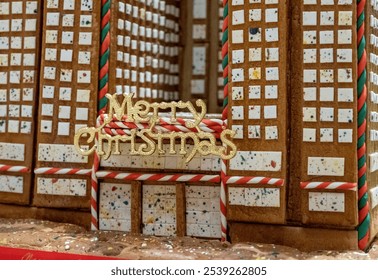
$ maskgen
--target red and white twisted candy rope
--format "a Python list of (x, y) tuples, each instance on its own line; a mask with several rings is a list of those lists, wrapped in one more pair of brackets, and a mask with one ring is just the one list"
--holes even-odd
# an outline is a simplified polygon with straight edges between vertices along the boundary
[[(189, 128), (185, 126), (186, 119), (177, 119), (176, 122), (172, 122), (170, 118), (160, 118), (158, 123), (154, 126), (154, 130), (161, 132), (197, 132), (197, 128)], [(121, 130), (140, 129), (144, 129), (149, 128), (149, 123), (143, 123), (127, 122), (127, 119), (120, 121), (114, 118), (111, 122), (105, 125), (106, 132), (112, 135), (125, 135)], [(219, 135), (224, 130), (226, 123), (221, 120), (217, 119), (203, 119), (199, 125), (199, 127), (202, 131)], [(97, 121), (97, 126), (102, 126), (107, 115), (100, 115)]]
[(56, 168), (48, 167), (44, 167), (42, 168), (38, 168), (34, 169), (34, 173), (39, 175), (43, 174), (54, 175), (86, 175), (86, 176), (91, 174), (91, 169), (84, 169), (64, 168)]
[(284, 181), (283, 179), (264, 177), (256, 177), (236, 176), (226, 176), (226, 183), (229, 184), (254, 184), (269, 185), (282, 186), (284, 185)]
[[(102, 133), (107, 134), (112, 136), (121, 135), (121, 136), (126, 135), (130, 136), (131, 134), (131, 129), (118, 129), (105, 127), (102, 129)], [(172, 130), (164, 128), (165, 129), (159, 129), (159, 131), (165, 133), (174, 131), (176, 130)], [(216, 139), (219, 139), (220, 137), (220, 133), (210, 132)], [(178, 129), (177, 132), (180, 132)]]
[(356, 190), (357, 188), (357, 183), (339, 182), (302, 182), (301, 181), (300, 186), (302, 189), (324, 189), (343, 190)]
[[(185, 126), (186, 121), (193, 121), (192, 119), (176, 118), (176, 120), (172, 122), (171, 118), (167, 117), (162, 117), (158, 119), (158, 124), (165, 125), (180, 125)], [(224, 126), (226, 122), (220, 119), (204, 119), (200, 122), (199, 127), (207, 127), (220, 126)], [(127, 122), (127, 116), (125, 115), (120, 122), (117, 118), (113, 117), (112, 123), (118, 123), (118, 122), (122, 123), (126, 122), (127, 123), (135, 123), (134, 121), (130, 122)], [(107, 114), (102, 114), (98, 117), (97, 121), (102, 124), (103, 124), (105, 120), (108, 116)], [(144, 123), (148, 125), (148, 122)]]
[(24, 166), (16, 166), (6, 165), (0, 164), (0, 172), (9, 172), (26, 173), (30, 172), (29, 168)]
[(226, 175), (227, 164), (226, 160), (222, 160), (221, 165), (221, 179), (220, 200), (220, 205), (221, 225), (221, 240), (226, 242), (227, 238), (227, 217), (226, 194), (227, 190), (225, 189), (227, 188)]
[(96, 171), (96, 177), (100, 179), (113, 179), (129, 181), (144, 181), (167, 182), (203, 182), (220, 183), (220, 176), (218, 175), (189, 174), (176, 174), (170, 175), (157, 173), (155, 174), (136, 173), (132, 173), (109, 171)]

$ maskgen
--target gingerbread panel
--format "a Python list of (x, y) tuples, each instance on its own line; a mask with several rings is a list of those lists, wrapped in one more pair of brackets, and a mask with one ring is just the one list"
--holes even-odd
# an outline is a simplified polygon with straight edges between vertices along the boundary
[[(1, 195), (0, 202), (28, 203), (31, 189), (31, 174), (32, 170), (34, 134), (36, 124), (35, 120), (38, 78), (39, 74), (39, 49), (40, 45), (39, 38), (41, 22), (41, 1), (1, 1), (0, 8), (0, 164), (6, 172), (1, 172)], [(15, 168), (11, 166), (19, 166)], [(9, 172), (13, 170), (17, 172)]]
[[(229, 161), (227, 169), (227, 176), (249, 176), (250, 181), (257, 181), (240, 189), (240, 184), (234, 185), (228, 185), (227, 216), (231, 221), (252, 222), (285, 223), (286, 191), (282, 185), (286, 185), (287, 166), (287, 97), (288, 99), (286, 76), (288, 63), (287, 56), (287, 26), (286, 17), (287, 5), (279, 1), (241, 1), (229, 1), (228, 12), (228, 62), (223, 60), (223, 67), (228, 69), (228, 123), (230, 128), (236, 132), (234, 142), (238, 148), (236, 156)], [(265, 185), (261, 182), (273, 179), (284, 183), (272, 187)]]
[(131, 230), (131, 184), (111, 183), (104, 182), (100, 184), (99, 221), (99, 226), (100, 230), (112, 230), (130, 232)]
[[(302, 0), (301, 13), (302, 23), (300, 33), (302, 40), (300, 58), (301, 56), (301, 87), (303, 95), (300, 105), (302, 115), (301, 126), (301, 152), (301, 185), (311, 182), (331, 182), (335, 183), (340, 182), (357, 183), (357, 148), (357, 123), (356, 90), (355, 83), (357, 75), (356, 46), (356, 28), (354, 20), (356, 7), (352, 1), (344, 1), (340, 3), (323, 1), (319, 3), (315, 1)], [(357, 222), (357, 216), (355, 207), (357, 200), (356, 189), (349, 190), (350, 193), (325, 193), (316, 188), (308, 193), (304, 191), (301, 196), (302, 202), (303, 223), (321, 223), (348, 226), (355, 226)], [(328, 219), (322, 218), (321, 212), (327, 212)]]
[[(196, 154), (192, 160), (187, 163), (185, 162), (186, 158), (184, 155), (174, 154), (169, 154), (170, 144), (164, 144), (163, 149), (167, 152), (163, 155), (159, 154), (156, 150), (152, 155), (147, 157), (139, 155), (134, 155), (130, 156), (130, 152), (131, 148), (129, 143), (122, 143), (120, 146), (121, 155), (111, 155), (107, 160), (101, 159), (101, 166), (106, 169), (121, 168), (127, 170), (141, 171), (144, 172), (152, 170), (160, 172), (164, 170), (172, 172), (181, 171), (195, 173), (209, 173), (220, 172), (221, 168), (221, 161), (219, 157), (213, 155), (203, 156)], [(187, 149), (188, 153), (194, 149), (192, 145), (187, 144)], [(179, 151), (181, 145), (177, 144), (176, 147), (176, 151)]]
[(246, 222), (281, 224), (285, 223), (285, 198), (282, 194), (284, 189), (281, 187), (269, 187), (261, 185), (251, 186), (247, 185), (243, 186), (237, 185), (228, 185), (227, 202), (227, 216), (229, 221)]
[[(44, 15), (41, 58), (41, 69), (40, 86), (37, 140), (36, 187), (34, 204), (39, 206), (52, 205), (59, 207), (69, 207), (75, 205), (82, 207), (89, 207), (87, 193), (89, 186), (88, 178), (81, 176), (75, 176), (76, 172), (70, 172), (71, 176), (62, 178), (47, 175), (55, 173), (47, 171), (53, 168), (60, 169), (64, 168), (81, 170), (90, 169), (92, 164), (92, 157), (88, 157), (79, 155), (73, 145), (75, 131), (84, 126), (94, 126), (97, 113), (98, 85), (99, 41), (98, 22), (100, 22), (100, 5), (99, 1), (85, 0), (76, 1), (68, 0), (53, 0), (44, 2)], [(69, 195), (71, 186), (76, 184), (78, 179), (86, 181), (77, 185), (85, 185), (86, 190), (80, 190), (78, 195)], [(60, 185), (65, 189), (62, 193), (54, 192), (54, 183)], [(53, 189), (53, 193), (45, 193), (39, 190), (44, 188)], [(56, 196), (56, 201), (51, 202), (51, 197)]]
[(224, 1), (220, 0), (218, 2), (218, 16), (219, 20), (218, 25), (219, 26), (218, 31), (219, 44), (218, 59), (218, 65), (217, 70), (218, 74), (217, 81), (217, 96), (218, 104), (221, 108), (223, 106), (224, 94), (223, 72), (223, 68), (222, 61), (223, 61), (222, 56), (222, 51), (223, 23), (223, 19), (224, 13), (223, 2)]
[(210, 62), (207, 60), (210, 56), (209, 52), (210, 26), (210, 21), (209, 14), (210, 16), (211, 2), (204, 0), (193, 0), (192, 10), (187, 12), (192, 12), (192, 20), (193, 32), (192, 36), (193, 40), (192, 50), (191, 54), (192, 58), (192, 65), (190, 89), (191, 95), (191, 99), (195, 99), (199, 98), (204, 99), (208, 99), (209, 78), (208, 80)]
[(238, 152), (235, 158), (231, 159), (227, 171), (227, 175), (262, 176), (277, 178), (286, 178), (286, 154), (287, 108), (286, 104), (287, 92), (286, 74), (287, 60), (287, 44), (286, 3), (277, 1), (230, 1), (229, 6), (229, 35), (228, 39), (229, 45), (228, 59), (229, 67), (229, 109), (228, 119), (230, 128), (236, 131), (236, 136), (234, 140), (238, 148)]
[(111, 29), (112, 39), (110, 61), (110, 74), (109, 72), (110, 86), (109, 91), (119, 93), (134, 93), (137, 98), (148, 98), (169, 100), (178, 99), (178, 60), (179, 24), (178, 26), (179, 13), (178, 2), (174, 0), (166, 1), (149, 0), (147, 1), (130, 1), (121, 0), (117, 1), (112, 1), (112, 11), (115, 15), (112, 19)]
[(186, 235), (189, 236), (213, 238), (220, 238), (221, 231), (220, 210), (219, 206), (220, 194), (220, 186), (187, 185), (185, 188), (186, 208)]
[(176, 235), (176, 185), (153, 185), (143, 184), (143, 201), (142, 212), (143, 234), (149, 235), (166, 236), (171, 236)]

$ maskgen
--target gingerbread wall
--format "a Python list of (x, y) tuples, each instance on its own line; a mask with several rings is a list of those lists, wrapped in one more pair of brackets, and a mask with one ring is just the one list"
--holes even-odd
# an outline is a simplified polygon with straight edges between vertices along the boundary
[(179, 98), (178, 87), (179, 81), (178, 77), (179, 33), (179, 21), (180, 11), (178, 6), (179, 2), (175, 0), (163, 1), (151, 0), (143, 1), (132, 1), (119, 0), (111, 2), (111, 46), (110, 55), (109, 92), (126, 93), (134, 92), (138, 98), (149, 98), (169, 100), (176, 100)]
[[(89, 208), (89, 176), (79, 174), (84, 170), (91, 170), (93, 157), (88, 157), (78, 154), (73, 145), (75, 131), (84, 126), (94, 126), (97, 114), (99, 47), (100, 2), (89, 0), (76, 1), (72, 0), (60, 1), (56, 0), (44, 1), (44, 16), (41, 55), (38, 122), (37, 126), (36, 171), (33, 205), (49, 207), (68, 207)], [(78, 172), (60, 172), (65, 175), (51, 175), (46, 170), (52, 168), (65, 168), (82, 170)]]
[(38, 90), (40, 37), (41, 31), (41, 1), (0, 1), (0, 8), (0, 171), (0, 202), (23, 204), (28, 204), (30, 200), (32, 163), (34, 156), (34, 150), (35, 128), (37, 124), (35, 120)]
[[(89, 0), (74, 1), (70, 0), (38, 1), (23, 2), (23, 10), (18, 11), (15, 3), (13, 10), (23, 18), (37, 18), (34, 33), (43, 30), (40, 37), (34, 38), (35, 64), (35, 75), (41, 75), (32, 80), (34, 88), (31, 92), (40, 96), (28, 96), (25, 90), (20, 100), (23, 115), (32, 120), (28, 133), (35, 132), (35, 136), (29, 138), (26, 153), (30, 158), (29, 178), (34, 171), (34, 182), (25, 182), (24, 190), (7, 175), (2, 177), (1, 187), (6, 189), (8, 183), (20, 193), (19, 197), (6, 194), (1, 195), (2, 202), (23, 203), (41, 208), (71, 208), (89, 211), (90, 176), (93, 158), (79, 155), (73, 147), (73, 136), (80, 127), (95, 125), (97, 106), (98, 76), (100, 29), (100, 4)], [(177, 1), (113, 1), (111, 6), (112, 18), (110, 66), (110, 90), (130, 92), (129, 84), (141, 94), (139, 98), (177, 99), (179, 36), (178, 22), (179, 10)], [(100, 181), (99, 204), (100, 229), (114, 229), (163, 235), (172, 234), (208, 237), (219, 237), (219, 183), (180, 184), (170, 183), (165, 186), (155, 182), (118, 182), (106, 179)], [(182, 155), (165, 157), (155, 154), (147, 159), (140, 156), (129, 157), (127, 153), (122, 156), (115, 156), (101, 162), (101, 169), (137, 172), (178, 172), (207, 175), (215, 179), (220, 171), (220, 158), (213, 156), (197, 156), (188, 164)], [(165, 198), (166, 189), (176, 189), (175, 194), (167, 193), (175, 201), (171, 213), (162, 215), (162, 203), (151, 207), (140, 204), (142, 200), (147, 201), (150, 196), (158, 191), (157, 199)], [(214, 57), (218, 57), (219, 41), (219, 24), (216, 16), (210, 24), (207, 12), (205, 17), (206, 41), (207, 46), (215, 45), (218, 52), (213, 52)], [(117, 208), (114, 197), (107, 195), (118, 189), (122, 194), (121, 207)], [(1, 5), (2, 16), (7, 17), (12, 7), (12, 3)], [(8, 51), (1, 54), (1, 66), (8, 66)], [(24, 33), (17, 40), (34, 42), (29, 33)], [(4, 87), (14, 90), (13, 81), (4, 80)], [(6, 93), (2, 103), (18, 99)], [(44, 6), (34, 10), (35, 14), (28, 16), (34, 4)], [(216, 59), (212, 67), (215, 72), (221, 70)], [(212, 32), (212, 38), (207, 34), (211, 24), (217, 32)], [(39, 109), (29, 113), (31, 101)], [(1, 152), (12, 152), (9, 146), (3, 145)], [(150, 224), (151, 216), (158, 217), (155, 223)], [(162, 221), (167, 224), (166, 229), (159, 229)], [(218, 2), (216, 8), (211, 10), (219, 16)], [(128, 147), (124, 145), (121, 149), (127, 152)], [(29, 32), (33, 25), (28, 21)], [(17, 110), (12, 102), (12, 112)], [(215, 43), (209, 43), (215, 35)], [(137, 213), (143, 213), (139, 221)], [(194, 60), (192, 65), (197, 65), (198, 60)], [(212, 98), (216, 100), (216, 89)], [(5, 133), (8, 126), (5, 119)], [(16, 129), (13, 122), (10, 129)], [(32, 144), (34, 137), (36, 150)], [(21, 156), (18, 150), (15, 156)], [(214, 74), (213, 82), (217, 81)]]
[(192, 36), (193, 40), (192, 53), (192, 67), (191, 76), (190, 87), (191, 99), (195, 99), (199, 98), (203, 99), (207, 99), (209, 94), (208, 90), (210, 79), (206, 79), (209, 75), (210, 57), (210, 17), (210, 1), (198, 0), (193, 0), (192, 7), (192, 11), (187, 11), (192, 13), (192, 22), (187, 26), (192, 26), (193, 30)]
[(288, 198), (298, 202), (296, 207), (300, 206), (300, 215), (293, 214), (290, 218), (294, 220), (300, 219), (305, 224), (321, 224), (353, 228), (358, 224), (357, 217), (357, 197), (356, 188), (347, 191), (337, 190), (320, 190), (316, 187), (309, 189), (311, 184), (315, 186), (326, 182), (341, 183), (345, 182), (356, 184), (357, 180), (357, 112), (356, 87), (357, 71), (356, 38), (355, 3), (351, 1), (323, 1), (319, 3), (309, 0), (304, 0), (297, 4), (299, 21), (293, 29), (292, 38), (297, 37), (293, 44), (292, 48), (297, 50), (292, 57), (293, 81), (291, 86), (294, 99), (292, 105), (292, 120), (291, 125), (297, 133), (293, 134), (291, 152), (293, 161), (299, 161), (296, 165), (296, 169), (292, 169), (293, 187), (308, 185), (301, 191), (299, 202), (294, 195)]
[(189, 100), (194, 101), (200, 98), (204, 100), (207, 104), (209, 113), (217, 113), (221, 112), (223, 100), (223, 88), (221, 46), (222, 31), (221, 30), (221, 20), (223, 17), (223, 12), (222, 3), (216, 1), (196, 0), (182, 0), (180, 3), (180, 46), (182, 46), (182, 51), (180, 57), (180, 98), (183, 100)]
[[(286, 73), (288, 68), (287, 49), (288, 32), (287, 19), (287, 6), (285, 1), (272, 0), (260, 1), (250, 1), (236, 0), (229, 1), (228, 12), (229, 17), (228, 38), (229, 47), (228, 54), (229, 72), (228, 123), (230, 128), (237, 132), (233, 142), (238, 146), (238, 151), (235, 157), (228, 162), (227, 175), (232, 176), (256, 176), (276, 179), (286, 181), (288, 166), (287, 162), (288, 98)], [(232, 221), (279, 223), (285, 223), (286, 193), (287, 186), (266, 185), (257, 183), (256, 185), (248, 185), (228, 186), (228, 219)]]
[[(357, 224), (357, 110), (356, 89), (357, 69), (356, 38), (355, 3), (348, 0), (318, 2), (311, 0), (278, 2), (274, 0), (245, 2), (236, 0), (229, 3), (229, 107), (229, 124), (237, 133), (235, 142), (239, 149), (235, 158), (230, 160), (226, 175), (258, 176), (285, 179), (285, 187), (280, 190), (275, 187), (263, 189), (229, 187), (229, 219), (234, 220), (262, 222), (269, 218), (262, 217), (252, 211), (265, 204), (277, 209), (270, 222), (299, 222), (310, 225), (337, 226), (353, 229)], [(339, 190), (340, 185), (355, 186), (346, 190)], [(287, 16), (287, 8), (291, 6), (291, 13)], [(286, 74), (290, 73), (290, 81), (286, 80)], [(285, 174), (290, 169), (290, 180)], [(288, 197), (284, 194), (287, 187)]]

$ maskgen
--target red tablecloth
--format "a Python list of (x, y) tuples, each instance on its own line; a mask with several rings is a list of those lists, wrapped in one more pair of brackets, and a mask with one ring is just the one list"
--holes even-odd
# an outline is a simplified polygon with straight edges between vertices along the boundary
[(37, 250), (25, 249), (5, 247), (0, 246), (0, 260), (120, 260), (116, 258), (88, 255), (74, 254), (58, 252), (53, 252)]

